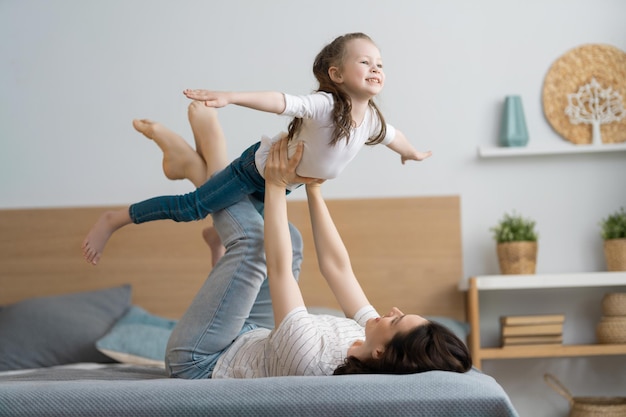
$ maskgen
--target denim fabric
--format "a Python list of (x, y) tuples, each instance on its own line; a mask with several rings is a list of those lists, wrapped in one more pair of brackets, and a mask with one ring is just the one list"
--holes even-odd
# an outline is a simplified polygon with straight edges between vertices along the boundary
[(208, 215), (236, 203), (248, 195), (253, 194), (255, 198), (263, 201), (265, 186), (264, 178), (258, 172), (255, 162), (255, 153), (260, 145), (259, 141), (246, 150), (228, 166), (214, 175), (201, 186), (194, 191), (184, 195), (156, 197), (131, 205), (129, 209), (129, 213), (133, 223), (139, 224), (145, 222), (164, 219), (169, 219), (179, 222), (187, 222), (204, 219)]
[[(249, 198), (244, 199), (222, 210), (213, 213), (213, 222), (226, 249), (226, 253), (212, 270), (187, 311), (177, 324), (168, 342), (166, 357), (166, 367), (171, 376), (192, 379), (210, 377), (215, 364), (221, 355), (240, 334), (258, 327), (272, 328), (274, 324), (266, 270), (263, 235), (264, 231), (261, 203)], [(294, 276), (298, 278), (302, 257), (302, 238), (297, 229), (290, 224), (293, 252), (293, 266)]]

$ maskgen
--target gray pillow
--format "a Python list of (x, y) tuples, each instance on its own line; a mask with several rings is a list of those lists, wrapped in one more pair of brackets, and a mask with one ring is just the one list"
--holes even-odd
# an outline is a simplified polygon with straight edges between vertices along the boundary
[(446, 327), (450, 330), (460, 339), (467, 344), (467, 338), (470, 328), (469, 324), (465, 322), (450, 318), (442, 316), (426, 316), (425, 318), (432, 321), (436, 322)]
[(111, 362), (110, 358), (104, 355), (96, 349), (95, 342), (104, 335), (127, 310), (131, 302), (131, 286), (126, 285), (118, 287), (94, 291), (28, 299), (0, 309), (0, 371), (42, 367), (81, 362)]

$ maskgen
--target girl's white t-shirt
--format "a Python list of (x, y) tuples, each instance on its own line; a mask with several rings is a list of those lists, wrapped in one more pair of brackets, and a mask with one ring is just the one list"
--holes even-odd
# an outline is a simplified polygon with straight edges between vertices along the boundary
[(212, 378), (255, 378), (277, 376), (319, 376), (332, 375), (335, 369), (344, 362), (349, 348), (355, 341), (364, 339), (365, 333), (364, 327), (367, 320), (380, 316), (370, 304), (359, 310), (353, 319), (328, 315), (310, 314), (305, 307), (299, 307), (290, 312), (275, 330), (256, 329), (239, 336), (218, 360), (212, 374)]
[[(373, 110), (369, 107), (363, 120), (359, 126), (351, 129), (349, 141), (342, 139), (334, 145), (329, 144), (335, 127), (332, 120), (334, 101), (332, 94), (322, 92), (304, 96), (296, 96), (284, 94), (286, 105), (283, 115), (302, 118), (303, 122), (301, 130), (296, 138), (289, 142), (289, 155), (292, 155), (298, 142), (304, 142), (304, 152), (296, 173), (303, 177), (317, 178), (326, 180), (336, 178), (354, 158), (370, 137), (377, 134), (381, 130), (380, 122)], [(270, 148), (273, 143), (283, 137), (286, 133), (282, 132), (272, 138), (266, 136), (262, 137), (260, 146), (255, 155), (255, 163), (260, 174), (264, 176), (265, 165)], [(396, 132), (393, 126), (386, 124), (386, 135), (381, 144), (386, 145), (392, 142), (395, 137)]]

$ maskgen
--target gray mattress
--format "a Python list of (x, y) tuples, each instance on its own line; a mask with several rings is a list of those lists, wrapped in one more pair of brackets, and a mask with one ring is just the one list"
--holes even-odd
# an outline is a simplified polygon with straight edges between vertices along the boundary
[(25, 373), (0, 373), (0, 416), (151, 416), (291, 416), (421, 416), (514, 417), (518, 416), (502, 387), (491, 377), (474, 370), (464, 374), (436, 371), (411, 375), (356, 375), (325, 377), (281, 377), (239, 380), (184, 380), (167, 378), (161, 369), (123, 365), (107, 365), (89, 369), (64, 366), (30, 371)]

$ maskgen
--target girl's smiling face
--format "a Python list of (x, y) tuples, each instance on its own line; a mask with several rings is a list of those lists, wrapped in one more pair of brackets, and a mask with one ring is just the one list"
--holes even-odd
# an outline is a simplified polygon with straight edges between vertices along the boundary
[(366, 39), (352, 39), (346, 45), (346, 52), (340, 67), (331, 67), (328, 72), (335, 83), (342, 84), (345, 91), (354, 99), (369, 100), (378, 94), (384, 86), (385, 76), (383, 69), (382, 59), (378, 48), (370, 41)]

